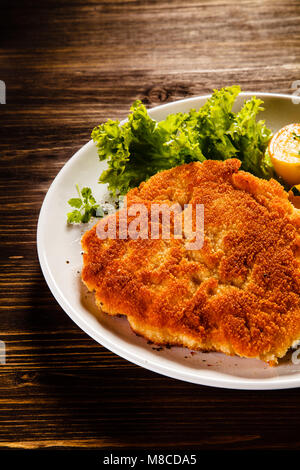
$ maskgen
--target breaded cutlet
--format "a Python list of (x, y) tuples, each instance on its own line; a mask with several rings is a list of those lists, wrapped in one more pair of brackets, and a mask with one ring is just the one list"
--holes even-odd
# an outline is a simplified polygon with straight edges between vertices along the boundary
[(128, 208), (134, 203), (144, 203), (148, 208), (155, 203), (204, 205), (204, 244), (200, 250), (186, 250), (186, 240), (180, 239), (99, 239), (96, 232), (96, 225), (82, 236), (82, 246), (84, 251), (82, 279), (90, 291), (94, 291), (97, 305), (110, 315), (125, 314), (132, 329), (154, 343), (183, 346), (195, 350), (216, 351), (248, 358), (259, 358), (273, 365), (300, 339), (300, 210), (294, 208), (282, 186), (274, 180), (265, 181), (239, 169), (241, 162), (236, 159), (229, 159), (223, 162), (208, 160), (203, 163), (191, 163), (160, 172), (127, 194)]

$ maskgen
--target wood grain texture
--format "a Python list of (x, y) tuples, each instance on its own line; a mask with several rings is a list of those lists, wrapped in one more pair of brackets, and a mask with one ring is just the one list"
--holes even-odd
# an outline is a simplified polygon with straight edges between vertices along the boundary
[(63, 165), (90, 137), (91, 128), (109, 118), (125, 118), (132, 102), (139, 97), (149, 106), (210, 92), (214, 88), (239, 83), (245, 91), (252, 90), (291, 93), (291, 83), (300, 78), (300, 2), (295, 0), (283, 1), (190, 0), (116, 1), (81, 0), (4, 2), (0, 6), (1, 16), (4, 20), (0, 33), (0, 77), (7, 85), (7, 104), (0, 107), (0, 243), (0, 340), (5, 341), (7, 349), (7, 364), (0, 364), (0, 448), (61, 447), (65, 448), (186, 447), (195, 446), (200, 449), (298, 449), (300, 444), (299, 426), (300, 410), (298, 389), (266, 392), (224, 390), (198, 386), (163, 377), (129, 363), (98, 345), (77, 327), (56, 303), (41, 274), (36, 253), (36, 223), (43, 198), (52, 180)]

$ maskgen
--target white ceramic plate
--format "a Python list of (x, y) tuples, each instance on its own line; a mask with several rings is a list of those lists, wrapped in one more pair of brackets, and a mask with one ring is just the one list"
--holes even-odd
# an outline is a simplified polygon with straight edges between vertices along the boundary
[[(80, 238), (89, 227), (66, 226), (66, 214), (70, 209), (66, 202), (69, 198), (76, 197), (75, 184), (91, 187), (96, 197), (102, 199), (107, 193), (107, 188), (97, 183), (98, 177), (106, 166), (106, 162), (99, 162), (95, 145), (91, 141), (85, 145), (66, 163), (53, 182), (45, 198), (40, 212), (37, 235), (38, 254), (44, 276), (54, 296), (61, 306), (77, 325), (100, 344), (131, 362), (164, 375), (193, 383), (219, 387), (239, 389), (270, 389), (300, 387), (300, 365), (293, 364), (289, 355), (280, 362), (279, 366), (271, 368), (259, 360), (229, 357), (220, 353), (192, 353), (188, 349), (176, 347), (170, 349), (164, 348), (158, 351), (145, 340), (135, 335), (131, 330), (126, 319), (111, 317), (101, 312), (95, 307), (92, 294), (88, 293), (80, 280), (80, 272), (82, 264)], [(265, 119), (268, 127), (275, 131), (289, 123), (300, 121), (300, 105), (294, 104), (290, 95), (251, 93), (241, 93), (234, 108), (238, 109), (244, 101), (254, 95), (264, 100), (265, 111), (259, 116)], [(209, 96), (202, 96), (170, 103), (152, 109), (148, 113), (158, 121), (166, 118), (169, 113), (185, 112), (193, 108), (197, 109), (204, 104)]]

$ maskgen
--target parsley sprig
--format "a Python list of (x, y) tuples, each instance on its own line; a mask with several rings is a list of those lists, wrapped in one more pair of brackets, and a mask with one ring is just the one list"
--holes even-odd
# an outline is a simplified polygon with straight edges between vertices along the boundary
[(76, 189), (79, 197), (69, 199), (68, 204), (75, 209), (67, 214), (67, 219), (68, 223), (72, 224), (77, 223), (85, 223), (89, 222), (92, 217), (101, 217), (104, 215), (102, 210), (99, 204), (97, 204), (95, 198), (93, 197), (91, 188), (85, 186), (81, 191), (78, 184), (76, 184)]

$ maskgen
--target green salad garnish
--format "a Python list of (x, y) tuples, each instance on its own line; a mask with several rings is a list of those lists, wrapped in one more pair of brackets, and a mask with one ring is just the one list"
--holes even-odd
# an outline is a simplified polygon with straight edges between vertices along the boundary
[[(107, 160), (108, 169), (101, 173), (99, 183), (107, 183), (112, 196), (123, 195), (159, 171), (169, 169), (175, 166), (196, 161), (202, 162), (207, 159), (224, 160), (235, 157), (242, 161), (242, 169), (262, 178), (268, 179), (273, 176), (273, 167), (266, 148), (272, 133), (265, 125), (264, 121), (256, 119), (258, 113), (263, 110), (262, 101), (255, 97), (245, 102), (240, 111), (236, 113), (232, 111), (235, 100), (241, 90), (239, 86), (230, 86), (216, 91), (198, 111), (194, 109), (186, 113), (169, 114), (165, 120), (158, 122), (151, 118), (141, 101), (135, 101), (130, 110), (128, 121), (122, 125), (117, 121), (109, 120), (93, 129), (92, 137), (97, 147), (100, 161)], [(92, 216), (103, 216), (98, 210), (99, 206), (92, 195), (90, 188), (84, 188), (81, 192), (77, 186), (79, 198), (69, 199), (69, 204), (76, 209), (68, 214), (68, 223), (88, 222)]]
[(73, 208), (73, 211), (68, 213), (67, 218), (68, 223), (87, 223), (93, 216), (103, 217), (103, 212), (100, 206), (96, 201), (92, 194), (91, 188), (85, 186), (81, 191), (77, 183), (76, 185), (76, 189), (79, 197), (69, 199), (68, 204)]
[(108, 188), (113, 195), (119, 194), (126, 194), (129, 189), (135, 187), (159, 171), (171, 168), (181, 164), (208, 159), (223, 160), (234, 157), (242, 160), (242, 169), (260, 177), (269, 179), (273, 174), (273, 169), (270, 159), (265, 152), (271, 133), (263, 121), (255, 120), (258, 112), (263, 110), (262, 106), (263, 102), (255, 97), (245, 103), (240, 112), (234, 113), (232, 109), (235, 100), (240, 91), (240, 86), (232, 86), (213, 91), (213, 95), (198, 111), (192, 110), (187, 113), (170, 114), (164, 121), (157, 122), (149, 116), (146, 108), (141, 101), (136, 101), (131, 108), (131, 112), (126, 123), (121, 126), (118, 121), (109, 120), (95, 128), (92, 133), (92, 137), (97, 146), (99, 159), (108, 161), (108, 169), (101, 174), (99, 182), (108, 184)]

